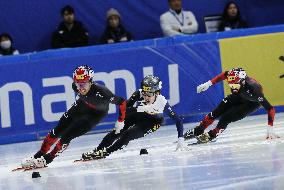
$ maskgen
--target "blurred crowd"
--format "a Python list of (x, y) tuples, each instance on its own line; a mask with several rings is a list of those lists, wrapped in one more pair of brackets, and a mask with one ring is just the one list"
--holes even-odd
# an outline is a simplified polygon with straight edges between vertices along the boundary
[[(52, 35), (51, 42), (51, 47), (53, 48), (80, 47), (89, 45), (89, 35), (88, 31), (82, 22), (76, 20), (74, 7), (67, 5), (60, 10), (62, 21)], [(169, 10), (160, 16), (160, 26), (164, 36), (185, 35), (189, 35), (197, 33), (198, 29), (198, 23), (193, 12), (183, 9), (182, 4), (182, 0), (168, 0)], [(106, 12), (106, 22), (105, 29), (100, 39), (100, 44), (108, 44), (132, 41), (134, 40), (133, 35), (123, 26), (122, 17), (118, 10), (111, 8)], [(226, 31), (235, 29), (248, 27), (246, 22), (242, 18), (238, 5), (233, 2), (229, 2), (224, 8), (222, 15), (220, 15), (220, 22), (218, 22), (218, 31)], [(19, 52), (14, 45), (12, 37), (7, 33), (0, 34), (0, 55), (17, 55)]]

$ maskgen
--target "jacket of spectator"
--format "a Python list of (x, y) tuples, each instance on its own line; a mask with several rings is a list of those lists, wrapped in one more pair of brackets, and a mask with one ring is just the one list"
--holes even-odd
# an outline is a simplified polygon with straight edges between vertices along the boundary
[(121, 16), (117, 10), (112, 8), (107, 13), (107, 25), (105, 30), (100, 40), (101, 44), (114, 43), (129, 41), (132, 41), (133, 39), (132, 35), (122, 26), (121, 21)]
[(114, 29), (109, 26), (107, 26), (104, 32), (104, 33), (101, 38), (101, 43), (105, 44), (109, 43), (110, 40), (113, 40), (113, 43), (115, 43), (127, 41), (131, 41), (132, 39), (132, 38), (131, 34), (127, 31), (125, 29), (122, 25), (119, 25), (118, 27)]
[(247, 28), (247, 23), (245, 21), (241, 20), (237, 20), (233, 19), (235, 20), (223, 20), (220, 25), (219, 27), (219, 31), (226, 31), (234, 29), (245, 28)]
[(64, 22), (60, 23), (60, 24), (57, 30), (53, 33), (52, 40), (52, 47), (55, 48), (72, 47), (76, 47), (87, 46), (88, 44), (88, 33), (86, 29), (84, 27), (82, 23), (78, 21), (74, 21), (73, 26), (70, 30), (67, 27)]
[(164, 36), (169, 36), (185, 34), (189, 34), (196, 33), (198, 30), (198, 24), (195, 17), (193, 13), (189, 11), (185, 11), (181, 10), (180, 13), (175, 12), (174, 10), (170, 9), (169, 11), (161, 15), (160, 20), (161, 29), (162, 29)]

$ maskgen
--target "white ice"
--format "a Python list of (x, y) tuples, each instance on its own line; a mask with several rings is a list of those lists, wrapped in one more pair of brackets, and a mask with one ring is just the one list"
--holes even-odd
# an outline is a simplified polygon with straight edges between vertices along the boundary
[[(163, 126), (156, 132), (138, 140), (133, 141), (123, 150), (117, 152), (103, 160), (99, 160), (82, 163), (73, 163), (74, 159), (80, 158), (81, 153), (92, 149), (97, 145), (105, 134), (86, 135), (74, 140), (63, 154), (58, 157), (46, 168), (38, 170), (42, 178), (32, 179), (32, 171), (22, 172), (11, 172), (12, 169), (18, 166), (22, 159), (35, 153), (41, 145), (40, 141), (7, 145), (0, 146), (0, 189), (10, 190), (23, 189), (31, 190), (36, 189), (60, 190), (87, 189), (101, 189), (105, 190), (120, 189), (164, 189), (236, 189), (284, 189), (284, 113), (276, 115), (274, 130), (283, 138), (272, 140), (266, 140), (267, 115), (249, 117), (241, 121), (229, 125), (226, 131), (220, 135), (216, 142), (202, 145), (188, 146), (189, 150), (175, 152), (177, 134), (175, 126)], [(139, 152), (141, 148), (146, 148), (150, 154), (141, 156)], [(197, 124), (192, 124), (185, 124), (185, 131)]]

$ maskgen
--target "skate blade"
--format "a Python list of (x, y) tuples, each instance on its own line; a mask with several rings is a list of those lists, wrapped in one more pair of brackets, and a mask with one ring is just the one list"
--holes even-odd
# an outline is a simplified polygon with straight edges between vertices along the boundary
[(12, 172), (24, 170), (26, 169), (23, 167), (19, 167), (11, 170)]
[(73, 161), (74, 163), (81, 162), (86, 162), (98, 160), (103, 159), (105, 158), (92, 158), (94, 159), (90, 159), (86, 160), (82, 159), (75, 160)]
[(27, 171), (41, 169), (45, 168), (48, 166), (42, 167), (36, 167), (32, 166), (30, 167), (19, 167), (11, 170), (12, 172), (19, 171)]
[(30, 170), (35, 167), (32, 165), (28, 167), (23, 167), (21, 166), (12, 170), (12, 172), (17, 171), (21, 171)]
[(266, 137), (266, 140), (276, 140), (282, 137), (278, 136), (274, 136), (276, 137)]
[(200, 142), (201, 141), (194, 142), (187, 144), (187, 146), (200, 145), (204, 145), (212, 143), (214, 143), (218, 140), (213, 139), (215, 140), (210, 141), (206, 143)]
[(78, 159), (73, 161), (74, 163), (81, 162), (86, 162), (93, 161), (95, 159), (90, 159), (86, 160), (82, 159)]
[(196, 136), (191, 136), (189, 137), (184, 137), (184, 141), (190, 141), (188, 140), (196, 139)]
[(47, 166), (43, 166), (45, 167), (35, 167), (25, 168), (24, 171), (37, 170), (49, 167)]
[(187, 144), (187, 146), (191, 146), (203, 144), (205, 143), (194, 142), (192, 143)]

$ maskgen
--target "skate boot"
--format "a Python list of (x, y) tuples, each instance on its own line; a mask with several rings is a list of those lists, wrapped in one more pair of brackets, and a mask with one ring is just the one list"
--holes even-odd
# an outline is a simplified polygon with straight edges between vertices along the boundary
[(104, 148), (101, 150), (96, 151), (93, 155), (94, 159), (101, 159), (106, 158), (109, 154), (106, 149), (107, 148)]
[(35, 160), (34, 156), (30, 156), (30, 157), (23, 159), (21, 163), (22, 168), (31, 168), (34, 164), (34, 160)]
[(206, 143), (212, 141), (214, 141), (218, 135), (224, 131), (224, 129), (215, 128), (211, 130), (207, 133), (207, 132), (202, 134), (197, 137), (198, 143)]
[(208, 132), (204, 133), (196, 137), (196, 138), (199, 144), (200, 143), (207, 143), (211, 141), (212, 140), (209, 134), (207, 133)]
[(184, 135), (184, 140), (189, 140), (195, 138), (203, 133), (205, 129), (203, 128), (205, 127), (198, 125), (200, 126), (198, 126), (193, 129), (188, 130)]
[(31, 157), (25, 158), (26, 159), (22, 160), (21, 165), (23, 168), (29, 168), (33, 166), (34, 164), (34, 160), (41, 157), (41, 156), (45, 155), (43, 152), (39, 151), (33, 156), (29, 156)]
[(94, 155), (96, 151), (97, 153), (97, 148), (95, 148), (95, 149), (88, 152), (83, 153), (82, 155), (82, 159), (85, 160), (90, 160), (94, 159)]
[(41, 158), (34, 159), (34, 168), (41, 168), (45, 167), (50, 163), (52, 162), (54, 158), (50, 155), (52, 154), (46, 154), (40, 157)]
[(198, 126), (197, 126), (193, 129), (189, 130), (184, 134), (184, 138), (185, 140), (189, 140), (193, 138), (195, 138), (200, 135), (204, 133), (204, 130), (214, 122), (214, 120), (212, 114), (213, 113), (208, 113), (210, 114), (206, 115), (204, 119), (200, 122)]
[(189, 140), (195, 138), (194, 131), (194, 129), (191, 129), (189, 130), (185, 133), (183, 137), (184, 137), (184, 140)]
[(207, 143), (211, 141), (215, 141), (217, 136), (224, 131), (224, 129), (220, 129), (216, 128), (212, 130), (211, 130), (208, 132), (202, 134), (196, 137), (198, 141), (198, 143)]
[(35, 159), (40, 158), (40, 157), (45, 155), (45, 153), (44, 153), (40, 150), (33, 156)]

